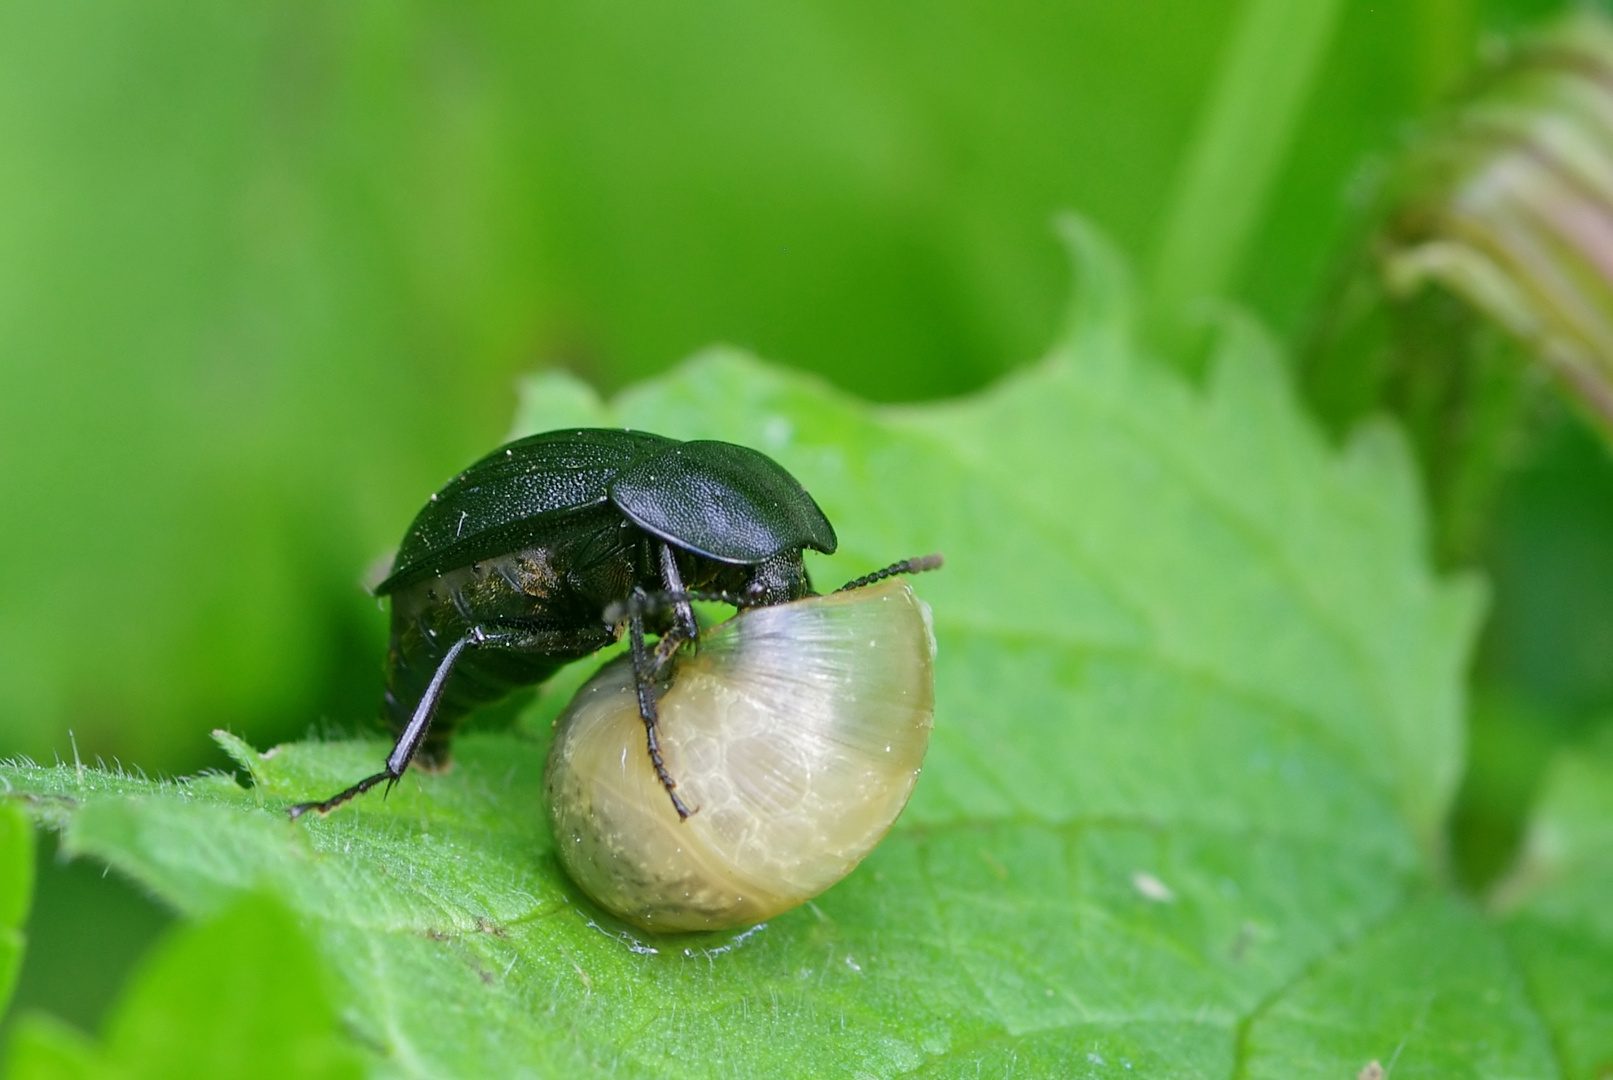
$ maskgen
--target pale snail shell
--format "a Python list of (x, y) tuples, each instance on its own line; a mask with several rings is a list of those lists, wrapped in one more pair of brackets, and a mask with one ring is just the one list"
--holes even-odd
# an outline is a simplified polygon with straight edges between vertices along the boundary
[(560, 859), (573, 880), (601, 906), (639, 927), (664, 931), (715, 929), (762, 921), (812, 898), (847, 875), (885, 834), (905, 806), (917, 779), (932, 728), (934, 642), (927, 608), (904, 581), (894, 580), (854, 590), (748, 610), (703, 634), (693, 654), (680, 657), (670, 686), (659, 699), (661, 749), (679, 794), (695, 812), (681, 823), (648, 759), (627, 657), (609, 664), (580, 690), (558, 721), (546, 769), (545, 794)]

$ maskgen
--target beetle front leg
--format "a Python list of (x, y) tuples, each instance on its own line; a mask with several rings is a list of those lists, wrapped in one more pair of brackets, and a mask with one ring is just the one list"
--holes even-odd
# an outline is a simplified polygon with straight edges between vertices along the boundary
[(654, 664), (655, 675), (660, 677), (683, 644), (697, 640), (698, 627), (690, 600), (677, 566), (676, 557), (670, 545), (662, 543), (659, 551), (661, 575), (666, 596), (671, 599), (673, 610), (673, 623), (666, 633), (662, 635), (656, 646)]
[(424, 742), (455, 664), (466, 649), (504, 643), (510, 635), (490, 635), (481, 626), (475, 626), (454, 644), (443, 657), (404, 730), (400, 735), (386, 761), (384, 770), (367, 777), (326, 800), (296, 804), (287, 809), (293, 821), (310, 811), (326, 814), (384, 782), (389, 790), (401, 777)]
[(659, 722), (655, 683), (658, 666), (652, 661), (645, 641), (642, 614), (635, 612), (629, 620), (630, 647), (640, 714), (646, 729), (648, 754), (657, 777), (666, 791), (680, 820), (687, 820), (691, 813), (675, 790), (676, 784), (666, 767), (660, 749), (658, 730)]

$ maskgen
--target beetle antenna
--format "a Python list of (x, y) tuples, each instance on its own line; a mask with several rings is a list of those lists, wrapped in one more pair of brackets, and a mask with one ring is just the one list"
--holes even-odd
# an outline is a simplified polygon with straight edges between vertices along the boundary
[[(756, 598), (725, 591), (697, 590), (661, 590), (639, 594), (614, 602), (605, 608), (603, 615), (605, 622), (613, 624), (685, 601), (715, 602), (741, 608), (758, 606)], [(898, 575), (920, 573), (942, 568), (945, 558), (937, 552), (924, 556), (905, 559), (846, 583), (835, 592), (852, 591)]]
[(852, 591), (898, 575), (919, 573), (934, 570), (943, 566), (944, 560), (941, 554), (935, 553), (929, 555), (906, 559), (849, 582), (836, 591), (841, 592)]

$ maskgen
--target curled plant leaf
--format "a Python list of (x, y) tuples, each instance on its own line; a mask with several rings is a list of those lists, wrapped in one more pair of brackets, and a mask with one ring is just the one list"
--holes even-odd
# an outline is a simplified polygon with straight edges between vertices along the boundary
[(1408, 294), (1427, 282), (1442, 284), (1522, 340), (1558, 379), (1609, 428), (1613, 428), (1613, 81), (1613, 22), (1586, 9), (1521, 45), (1489, 74), (1476, 93), (1415, 149), (1399, 183), (1398, 209), (1386, 236), (1385, 277), (1393, 292)]

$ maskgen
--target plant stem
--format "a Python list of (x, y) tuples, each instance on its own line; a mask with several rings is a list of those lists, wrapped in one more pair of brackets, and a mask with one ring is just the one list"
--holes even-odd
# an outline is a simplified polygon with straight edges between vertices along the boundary
[(1150, 307), (1155, 327), (1168, 342), (1181, 335), (1183, 320), (1194, 303), (1223, 296), (1231, 286), (1288, 151), (1304, 105), (1328, 48), (1342, 4), (1337, 0), (1247, 0), (1230, 36), (1217, 78), (1179, 172), (1151, 270)]

